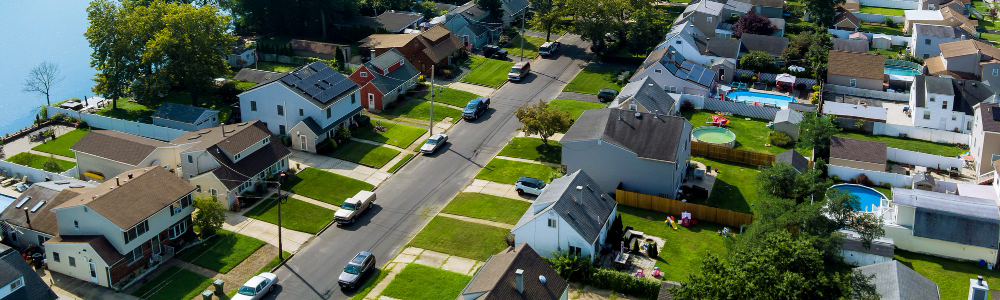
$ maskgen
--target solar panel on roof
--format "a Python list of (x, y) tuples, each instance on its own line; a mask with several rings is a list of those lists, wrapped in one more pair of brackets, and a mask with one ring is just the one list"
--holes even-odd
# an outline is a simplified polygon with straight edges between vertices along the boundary
[(694, 65), (692, 62), (688, 61), (683, 61), (681, 64), (681, 68), (689, 70), (693, 70), (692, 69)]
[(993, 120), (998, 121), (1000, 121), (1000, 109), (991, 109), (993, 117)]
[(689, 75), (688, 71), (686, 70), (681, 69), (677, 71), (678, 72), (674, 75), (682, 79), (687, 79)]

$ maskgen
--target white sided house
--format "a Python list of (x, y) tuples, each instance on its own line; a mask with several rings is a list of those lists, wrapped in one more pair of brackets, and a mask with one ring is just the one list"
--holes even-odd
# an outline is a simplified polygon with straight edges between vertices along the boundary
[(102, 182), (129, 170), (148, 167), (164, 167), (176, 173), (179, 163), (177, 154), (186, 147), (131, 134), (112, 130), (92, 130), (86, 134), (70, 148), (75, 154), (78, 172), (78, 178)]
[(648, 77), (653, 79), (656, 83), (661, 84), (662, 88), (670, 93), (675, 93), (706, 97), (714, 90), (716, 79), (716, 72), (703, 65), (687, 59), (671, 45), (670, 47), (653, 50), (629, 81), (638, 81)]
[(261, 120), (272, 133), (290, 136), (293, 149), (315, 153), (317, 144), (330, 137), (338, 126), (349, 126), (355, 122), (355, 117), (359, 116), (362, 109), (359, 97), (360, 87), (348, 78), (321, 62), (314, 62), (267, 82), (263, 82), (239, 95), (241, 116), (243, 120)]
[[(59, 234), (55, 213), (48, 209), (40, 209), (44, 206), (56, 207), (74, 197), (77, 193), (68, 191), (63, 194), (63, 191), (72, 188), (78, 189), (96, 187), (95, 183), (72, 179), (68, 180), (52, 181), (35, 183), (0, 212), (0, 228), (3, 232), (3, 241), (7, 244), (18, 249), (22, 249), (33, 246), (41, 246), (44, 242)], [(37, 210), (33, 208), (41, 203)]]
[(221, 123), (218, 117), (219, 111), (204, 108), (181, 104), (166, 102), (157, 109), (152, 116), (152, 120), (154, 125), (162, 126), (186, 131), (190, 131), (217, 126)]
[(515, 240), (515, 245), (528, 244), (543, 256), (551, 258), (554, 253), (567, 251), (571, 254), (587, 257), (592, 261), (597, 257), (607, 236), (608, 231), (616, 214), (617, 204), (600, 186), (583, 171), (577, 171), (553, 180), (542, 192), (511, 230)]
[(979, 177), (976, 182), (983, 183), (992, 180), (996, 183), (996, 174), (993, 162), (1000, 158), (1000, 111), (999, 106), (995, 103), (981, 103), (974, 107), (974, 119), (972, 132), (969, 145), (970, 153), (973, 158), (975, 172)]
[(982, 260), (994, 265), (997, 260), (998, 241), (1000, 241), (1000, 211), (995, 200), (977, 198), (915, 189), (893, 188), (891, 204), (883, 224), (885, 236), (892, 239), (897, 248), (909, 251), (922, 253), (962, 260), (975, 261)]
[(982, 82), (971, 80), (954, 79), (931, 76), (917, 75), (911, 88), (909, 103), (911, 110), (912, 126), (964, 133), (970, 133), (973, 129), (974, 113), (973, 107), (982, 102), (996, 103), (996, 95), (992, 88)]

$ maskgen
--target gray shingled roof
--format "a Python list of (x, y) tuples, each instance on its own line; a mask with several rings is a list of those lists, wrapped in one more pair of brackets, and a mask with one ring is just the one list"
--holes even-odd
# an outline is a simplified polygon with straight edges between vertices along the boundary
[[(0, 212), (0, 219), (10, 224), (28, 228), (27, 220), (31, 220), (31, 229), (50, 235), (58, 235), (58, 226), (55, 213), (50, 210), (77, 196), (82, 192), (81, 188), (97, 186), (88, 182), (73, 179), (69, 180), (52, 181), (35, 183)], [(25, 214), (21, 209), (33, 207), (42, 201), (46, 202), (39, 210)], [(16, 207), (17, 203), (30, 197), (20, 208)]]
[[(110, 130), (92, 130), (86, 134), (70, 148), (71, 150), (89, 154), (134, 166), (139, 164), (155, 150), (159, 147), (167, 147), (172, 145), (164, 142), (122, 132)], [(118, 174), (104, 174), (108, 176), (116, 175)]]
[(852, 39), (832, 38), (833, 44), (832, 49), (841, 51), (859, 53), (869, 53), (869, 41), (860, 39)]
[(181, 104), (166, 102), (159, 107), (152, 116), (153, 118), (157, 118), (179, 122), (181, 123), (192, 124), (198, 120), (205, 112), (216, 113), (219, 111), (204, 108)]
[(774, 119), (774, 123), (789, 122), (793, 124), (797, 124), (801, 122), (803, 117), (803, 114), (797, 111), (789, 109), (782, 109), (784, 110), (779, 110), (776, 114)]
[[(557, 214), (588, 242), (592, 243), (599, 237), (601, 230), (611, 217), (612, 212), (616, 206), (615, 200), (611, 199), (602, 188), (581, 169), (571, 174), (555, 179), (548, 185), (544, 189), (512, 229), (513, 231), (551, 210)], [(579, 186), (583, 186), (582, 191), (575, 189)]]
[(423, 19), (423, 15), (418, 13), (402, 11), (389, 10), (384, 12), (374, 19), (381, 25), (381, 26), (390, 32), (397, 32), (401, 31), (411, 24), (419, 20)]
[(620, 92), (615, 102), (620, 104), (623, 100), (634, 99), (649, 111), (664, 114), (672, 112), (676, 101), (652, 78), (647, 76), (639, 80), (628, 83)]
[(966, 34), (965, 32), (957, 27), (919, 23), (914, 25), (916, 34), (920, 36), (933, 36), (945, 38), (959, 38)]
[(809, 161), (802, 155), (793, 149), (790, 149), (775, 156), (775, 162), (782, 162), (786, 163), (790, 165), (794, 168), (801, 173), (808, 171), (809, 165)]
[(926, 76), (925, 81), (926, 92), (945, 95), (954, 95), (954, 91), (951, 83), (951, 79), (933, 76)]
[(57, 296), (45, 282), (39, 276), (31, 266), (27, 264), (18, 251), (0, 243), (0, 284), (8, 284), (23, 276), (24, 285), (15, 291), (5, 296), (4, 299), (30, 300), (40, 300), (57, 299)]
[(870, 163), (883, 164), (887, 163), (887, 148), (886, 143), (835, 136), (831, 138), (830, 154), (830, 158), (836, 158)]
[(759, 50), (767, 52), (773, 56), (780, 56), (789, 44), (788, 38), (782, 37), (761, 35), (745, 33), (746, 34), (741, 35), (740, 41), (743, 48), (748, 52), (754, 50)]
[(722, 38), (716, 37), (706, 37), (695, 35), (693, 38), (700, 54), (705, 55), (718, 57), (731, 58), (735, 59), (739, 56), (740, 48), (740, 41), (735, 39)]
[(1000, 210), (993, 200), (984, 199), (913, 189), (892, 188), (893, 202), (899, 205), (914, 207), (915, 211), (913, 231), (914, 236), (940, 240), (993, 249), (997, 249), (1000, 241)]
[(387, 74), (383, 75), (373, 68), (369, 68), (372, 72), (373, 79), (371, 81), (376, 88), (384, 93), (387, 93), (402, 86), (405, 82), (419, 75), (419, 72), (397, 49), (393, 48), (365, 64), (380, 69), (386, 69), (399, 61), (403, 61), (403, 65)]
[(980, 104), (979, 110), (982, 117), (983, 129), (989, 132), (1000, 132), (1000, 109), (997, 109), (998, 105), (993, 103), (984, 103), (986, 102)]
[(955, 99), (952, 110), (956, 112), (962, 112), (969, 116), (974, 114), (973, 107), (976, 105), (985, 101), (991, 101), (996, 97), (996, 92), (988, 85), (982, 82), (973, 80), (953, 79), (933, 76), (917, 75), (914, 82), (915, 88), (917, 92), (916, 97), (916, 107), (926, 107), (926, 92), (947, 95), (954, 95)]
[(940, 299), (940, 293), (937, 284), (898, 261), (894, 260), (855, 268), (855, 270), (865, 275), (874, 275), (872, 282), (875, 286), (877, 292), (882, 300), (936, 300)]
[(574, 141), (599, 140), (617, 145), (637, 154), (638, 157), (676, 163), (679, 144), (683, 137), (690, 135), (692, 125), (685, 119), (681, 117), (650, 114), (618, 109), (607, 108), (589, 110), (585, 111), (574, 123), (562, 139), (563, 143)]
[[(508, 248), (490, 257), (476, 273), (463, 290), (461, 295), (474, 295), (483, 293), (474, 299), (480, 300), (497, 299), (558, 299), (569, 285), (553, 268), (526, 243), (522, 243), (515, 248)], [(516, 270), (523, 270), (523, 294), (516, 290)], [(541, 282), (539, 276), (544, 276), (546, 283)]]

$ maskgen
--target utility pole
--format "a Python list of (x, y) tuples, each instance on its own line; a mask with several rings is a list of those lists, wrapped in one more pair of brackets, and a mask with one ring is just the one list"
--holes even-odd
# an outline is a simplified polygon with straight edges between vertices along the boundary
[(281, 204), (286, 201), (281, 195), (281, 184), (285, 181), (286, 177), (286, 172), (282, 171), (280, 174), (278, 182), (278, 216), (278, 248), (279, 260), (284, 260), (283, 256), (282, 243), (282, 235), (281, 230), (282, 226), (281, 213)]
[(520, 55), (519, 61), (523, 61), (524, 55), (524, 44), (525, 40), (524, 35), (524, 31), (525, 17), (522, 13), (521, 19), (522, 17), (522, 22), (521, 26), (520, 35), (521, 40), (520, 45)]
[(430, 104), (431, 104), (430, 108), (429, 131), (429, 137), (434, 135), (433, 134), (433, 129), (434, 125), (433, 116), (433, 111), (434, 89), (434, 77), (435, 67), (433, 64), (431, 67), (431, 93)]

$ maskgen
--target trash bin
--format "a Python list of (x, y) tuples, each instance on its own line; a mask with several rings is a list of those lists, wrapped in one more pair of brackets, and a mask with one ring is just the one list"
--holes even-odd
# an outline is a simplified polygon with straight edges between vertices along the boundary
[(215, 290), (215, 294), (221, 296), (225, 295), (224, 290), (224, 281), (221, 279), (216, 279), (213, 283)]
[(213, 298), (213, 292), (210, 290), (206, 289), (201, 293), (202, 297), (203, 300), (212, 300)]

